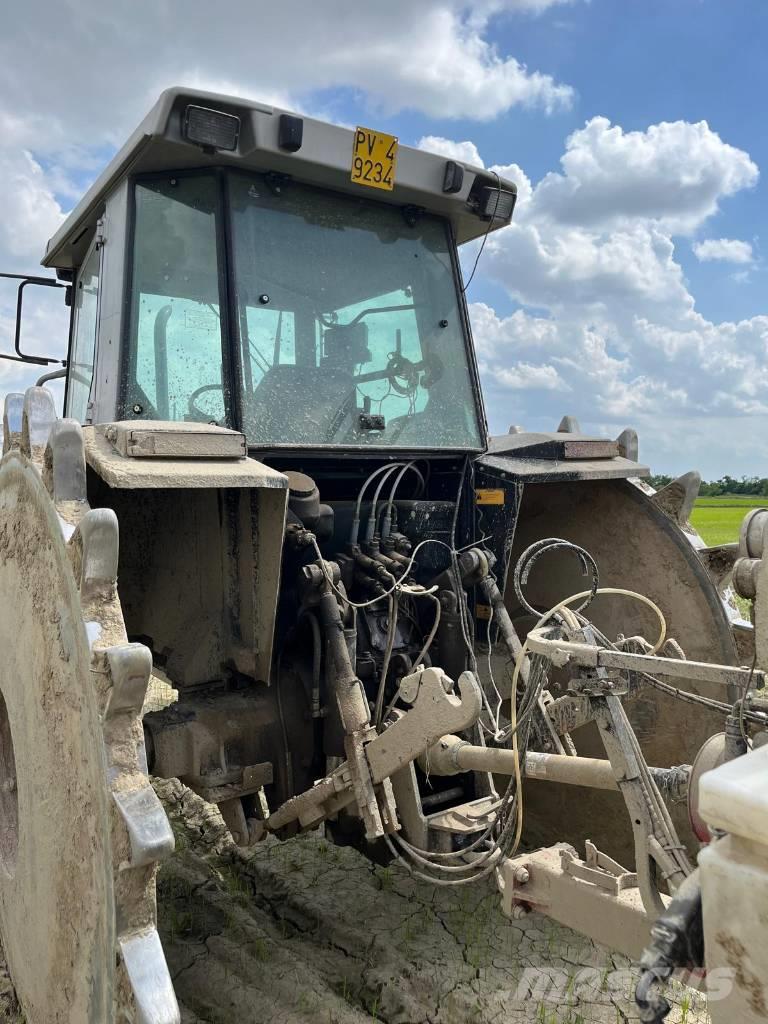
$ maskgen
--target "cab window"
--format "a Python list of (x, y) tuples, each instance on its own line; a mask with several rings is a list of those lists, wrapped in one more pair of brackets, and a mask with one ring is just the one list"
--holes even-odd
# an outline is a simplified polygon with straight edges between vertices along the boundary
[(232, 286), (237, 305), (242, 381), (243, 428), (252, 446), (458, 448), (481, 448), (480, 423), (446, 222), (424, 213), (410, 217), (397, 207), (283, 180), (278, 185), (268, 176), (233, 173), (227, 178), (233, 258)]
[(80, 271), (75, 289), (74, 331), (69, 373), (66, 415), (84, 424), (90, 420), (89, 403), (93, 376), (98, 318), (98, 298), (100, 259), (101, 251), (94, 245)]
[(190, 420), (228, 425), (228, 402), (224, 369), (217, 239), (217, 182), (213, 175), (191, 175), (137, 183), (135, 187), (135, 227), (128, 373), (126, 383), (126, 413), (132, 417), (177, 421)]

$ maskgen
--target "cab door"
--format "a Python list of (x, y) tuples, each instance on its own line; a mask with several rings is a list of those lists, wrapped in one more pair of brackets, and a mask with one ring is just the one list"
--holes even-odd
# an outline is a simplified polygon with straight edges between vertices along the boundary
[(65, 415), (83, 424), (92, 423), (92, 389), (99, 315), (99, 287), (102, 249), (98, 231), (78, 273), (74, 288), (74, 304), (72, 344), (68, 369), (68, 383), (65, 410)]

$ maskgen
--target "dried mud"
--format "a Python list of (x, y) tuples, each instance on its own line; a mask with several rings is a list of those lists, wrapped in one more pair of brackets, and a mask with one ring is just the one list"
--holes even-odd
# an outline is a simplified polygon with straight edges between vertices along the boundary
[[(176, 832), (177, 852), (161, 869), (158, 882), (159, 926), (185, 1024), (364, 1024), (444, 1024), (528, 1022), (535, 1024), (623, 1024), (639, 1020), (632, 999), (633, 976), (629, 961), (537, 915), (513, 923), (502, 916), (495, 888), (481, 884), (454, 891), (414, 881), (402, 868), (375, 866), (351, 848), (338, 848), (316, 834), (282, 844), (269, 840), (251, 852), (234, 847), (219, 814), (175, 780), (155, 783)], [(709, 1019), (701, 995), (679, 988), (673, 994), (677, 1005), (668, 1018), (672, 1024), (703, 1024)], [(0, 1021), (22, 1022), (6, 975), (0, 967)]]

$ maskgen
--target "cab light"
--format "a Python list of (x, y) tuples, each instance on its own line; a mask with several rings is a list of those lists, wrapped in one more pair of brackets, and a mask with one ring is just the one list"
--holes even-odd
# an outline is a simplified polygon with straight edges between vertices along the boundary
[(186, 107), (184, 123), (184, 134), (187, 140), (206, 148), (229, 151), (236, 150), (238, 143), (241, 123), (239, 117), (215, 110), (195, 105), (190, 105)]

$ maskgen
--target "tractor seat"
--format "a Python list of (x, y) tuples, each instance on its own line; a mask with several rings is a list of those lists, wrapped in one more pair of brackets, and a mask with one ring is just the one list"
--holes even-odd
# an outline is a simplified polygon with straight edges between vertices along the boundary
[(270, 368), (259, 383), (244, 410), (247, 436), (252, 443), (282, 443), (306, 445), (318, 445), (339, 437), (339, 431), (346, 415), (346, 407), (354, 397), (355, 387), (353, 375), (341, 367), (327, 365), (318, 367), (284, 364)]

